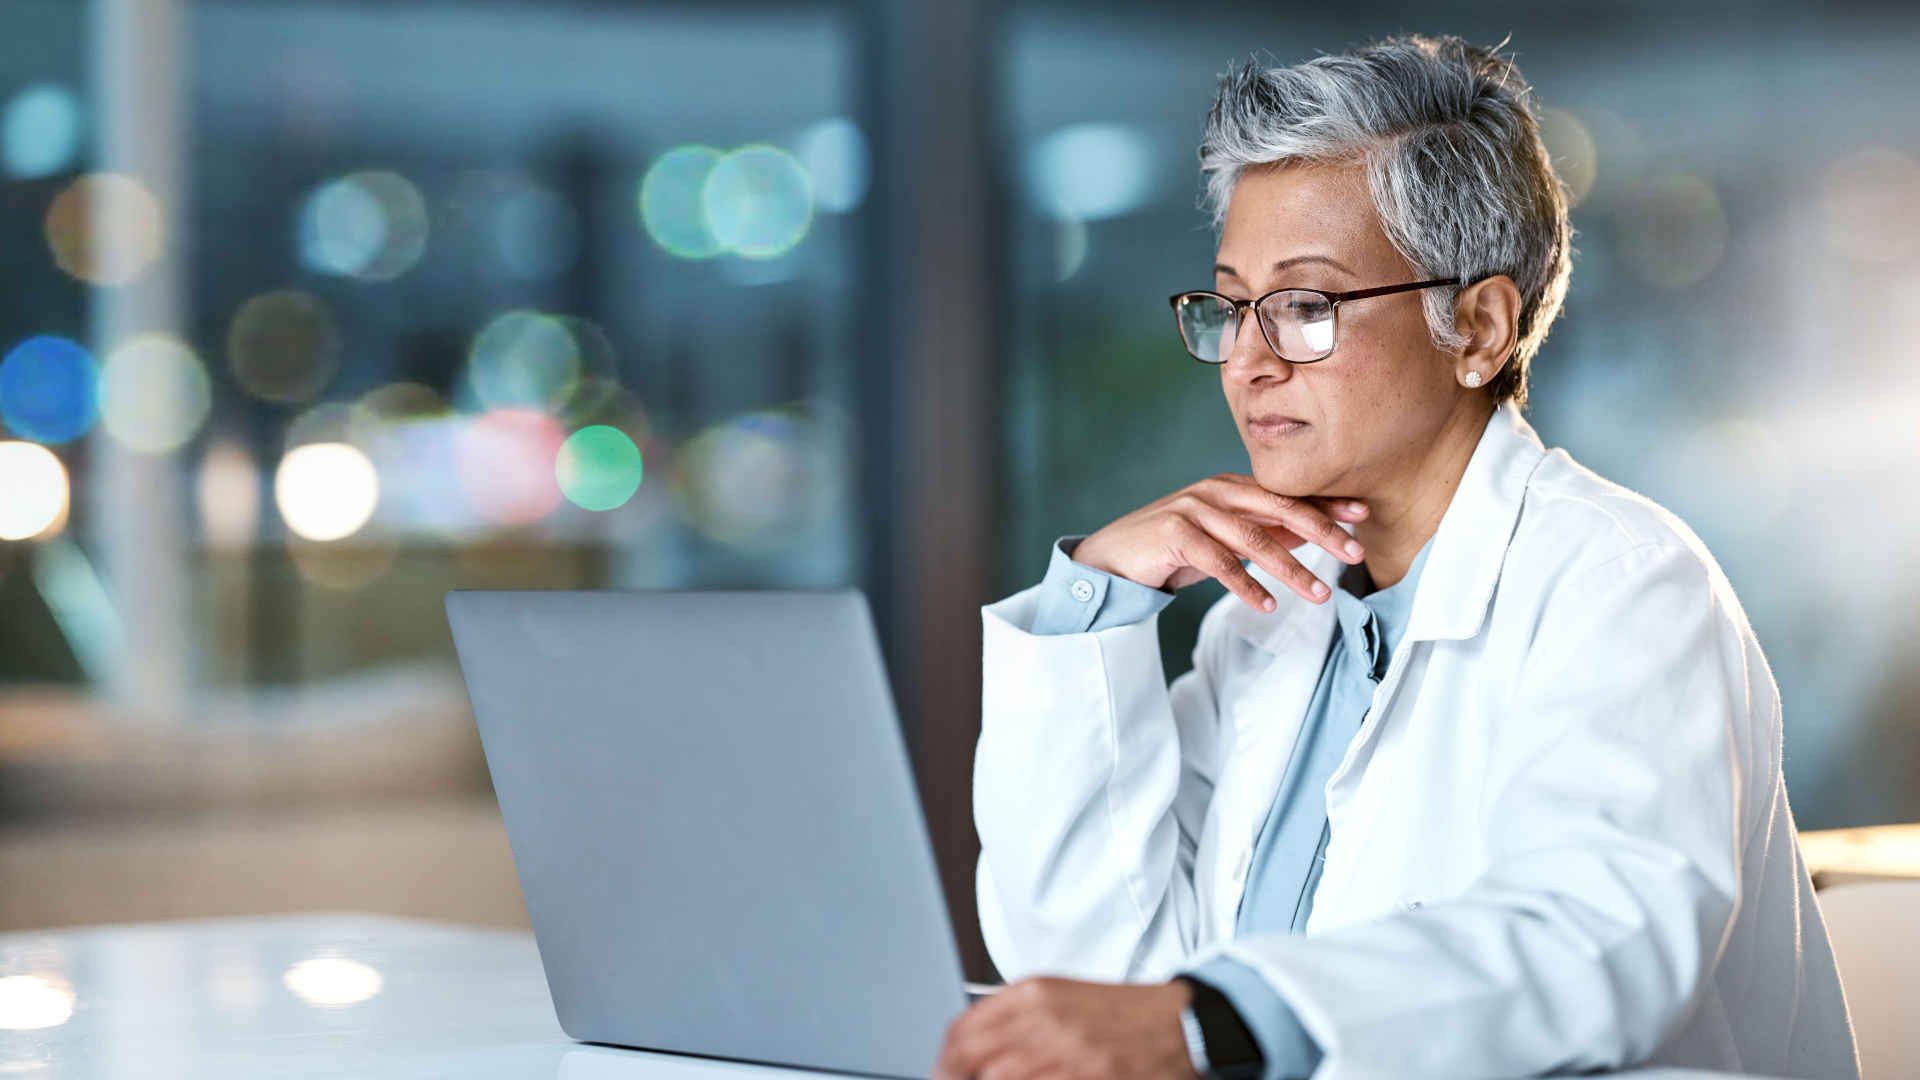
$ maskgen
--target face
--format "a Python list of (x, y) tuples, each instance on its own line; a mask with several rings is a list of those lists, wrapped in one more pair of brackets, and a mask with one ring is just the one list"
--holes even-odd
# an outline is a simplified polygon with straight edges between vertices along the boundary
[[(1454, 370), (1459, 360), (1431, 344), (1419, 290), (1349, 301), (1337, 307), (1337, 338), (1330, 356), (1298, 367), (1280, 359), (1268, 346), (1252, 313), (1247, 313), (1220, 375), (1226, 398), (1250, 457), (1253, 476), (1264, 488), (1284, 494), (1369, 497), (1378, 486), (1422, 456), (1461, 400)], [(1248, 169), (1237, 179), (1217, 252), (1214, 291), (1236, 299), (1253, 299), (1279, 287), (1300, 287), (1336, 292), (1414, 281), (1422, 278), (1388, 240), (1373, 208), (1361, 164), (1294, 164)], [(1254, 422), (1270, 415), (1303, 421), (1282, 429)]]

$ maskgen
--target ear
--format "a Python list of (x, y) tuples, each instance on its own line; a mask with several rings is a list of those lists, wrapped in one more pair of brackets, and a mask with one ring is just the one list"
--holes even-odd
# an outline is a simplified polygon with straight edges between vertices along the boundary
[(1481, 279), (1462, 289), (1455, 304), (1456, 328), (1468, 338), (1458, 362), (1457, 377), (1463, 377), (1470, 371), (1480, 373), (1483, 385), (1492, 382), (1495, 375), (1504, 367), (1517, 345), (1521, 296), (1515, 283), (1508, 275), (1498, 274)]

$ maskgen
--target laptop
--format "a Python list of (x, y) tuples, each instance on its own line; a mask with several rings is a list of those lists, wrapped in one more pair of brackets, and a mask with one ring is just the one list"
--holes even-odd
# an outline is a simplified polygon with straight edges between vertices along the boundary
[(569, 1037), (586, 1042), (880, 1076), (928, 1076), (951, 1020), (986, 987), (966, 984), (868, 605), (857, 589), (762, 591), (455, 591), (446, 596), (447, 613), (559, 1024)]

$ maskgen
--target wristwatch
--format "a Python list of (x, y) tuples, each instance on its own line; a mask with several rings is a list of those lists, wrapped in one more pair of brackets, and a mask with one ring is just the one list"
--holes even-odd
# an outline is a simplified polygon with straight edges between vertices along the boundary
[(1210, 984), (1188, 975), (1178, 975), (1174, 978), (1189, 986), (1191, 1001), (1182, 1009), (1181, 1022), (1195, 1071), (1206, 1080), (1256, 1080), (1264, 1070), (1264, 1057), (1240, 1015), (1223, 993)]

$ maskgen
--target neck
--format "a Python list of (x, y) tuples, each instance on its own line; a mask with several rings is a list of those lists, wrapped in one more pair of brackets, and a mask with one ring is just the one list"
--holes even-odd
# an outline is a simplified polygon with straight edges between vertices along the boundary
[(1366, 549), (1365, 565), (1377, 589), (1386, 589), (1400, 582), (1420, 550), (1434, 534), (1453, 497), (1493, 411), (1476, 400), (1471, 408), (1454, 412), (1431, 442), (1414, 449), (1414, 455), (1369, 493), (1361, 495), (1370, 510), (1365, 520), (1355, 524), (1354, 534)]

